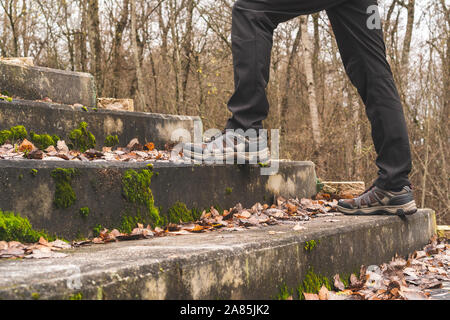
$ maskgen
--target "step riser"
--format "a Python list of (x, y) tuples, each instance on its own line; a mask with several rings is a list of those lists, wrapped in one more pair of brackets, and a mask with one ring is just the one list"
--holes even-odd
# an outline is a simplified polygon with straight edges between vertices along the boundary
[[(50, 233), (54, 233), (67, 239), (73, 239), (78, 236), (92, 236), (93, 228), (98, 224), (110, 228), (120, 226), (122, 216), (129, 204), (122, 195), (122, 176), (129, 169), (138, 170), (145, 169), (147, 165), (129, 164), (106, 165), (92, 163), (86, 164), (69, 162), (11, 161), (0, 161), (0, 209), (16, 212), (29, 219), (35, 229), (44, 229)], [(195, 166), (155, 165), (153, 172), (159, 172), (152, 177), (151, 187), (156, 207), (162, 207), (164, 213), (178, 201), (186, 204), (189, 209), (205, 209), (215, 205), (227, 210), (240, 202), (245, 206), (251, 206), (258, 202), (271, 203), (275, 194), (280, 194), (286, 197), (311, 197), (316, 192), (316, 178), (314, 166), (311, 162), (281, 164), (279, 174), (275, 176), (260, 176), (261, 170), (258, 166)], [(68, 209), (57, 209), (53, 203), (56, 185), (51, 173), (55, 168), (78, 167), (79, 174), (71, 184), (78, 200)], [(91, 210), (87, 219), (80, 216), (79, 209), (87, 206)], [(31, 169), (38, 169), (36, 176), (31, 175)]]
[(16, 65), (4, 63), (0, 63), (0, 89), (7, 90), (10, 95), (17, 96), (24, 99), (35, 100), (41, 100), (45, 98), (49, 98), (54, 102), (66, 104), (74, 104), (78, 103), (87, 106), (92, 107), (96, 106), (97, 101), (95, 82), (93, 76), (87, 73), (82, 73), (59, 70), (40, 67)]
[[(423, 210), (404, 221), (397, 217), (363, 218), (359, 219), (344, 217), (340, 218), (341, 222), (330, 225), (323, 221), (317, 225), (308, 225), (307, 231), (296, 233), (283, 229), (285, 234), (277, 236), (265, 236), (265, 231), (245, 232), (231, 235), (213, 233), (205, 235), (168, 238), (122, 244), (87, 249), (63, 260), (31, 262), (26, 266), (20, 266), (18, 261), (0, 266), (6, 277), (0, 283), (0, 299), (31, 299), (32, 293), (38, 293), (42, 299), (67, 299), (71, 294), (80, 293), (84, 299), (275, 299), (280, 287), (285, 284), (289, 288), (297, 288), (310, 269), (331, 279), (336, 273), (348, 275), (360, 269), (361, 265), (377, 265), (387, 262), (397, 254), (404, 256), (422, 248), (434, 234), (434, 213), (429, 210)], [(315, 240), (319, 245), (312, 251), (305, 251), (305, 241)], [(13, 274), (8, 272), (14, 265), (17, 269)]]
[(8, 129), (13, 126), (22, 125), (29, 131), (33, 131), (39, 134), (45, 133), (53, 135), (57, 135), (68, 142), (68, 137), (71, 131), (77, 128), (82, 121), (88, 123), (88, 130), (92, 132), (96, 138), (97, 148), (101, 149), (108, 135), (118, 135), (120, 146), (126, 146), (133, 138), (138, 138), (141, 143), (152, 142), (159, 148), (163, 148), (165, 144), (171, 140), (173, 132), (178, 129), (186, 129), (193, 137), (194, 127), (194, 121), (201, 122), (198, 118), (194, 117), (124, 112), (118, 112), (100, 109), (96, 112), (91, 109), (87, 112), (80, 107), (75, 107), (27, 101), (0, 102), (0, 130)]

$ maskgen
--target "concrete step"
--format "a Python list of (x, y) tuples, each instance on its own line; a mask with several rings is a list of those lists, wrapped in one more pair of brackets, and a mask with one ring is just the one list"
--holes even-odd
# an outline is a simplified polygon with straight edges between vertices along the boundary
[[(261, 170), (266, 169), (258, 166), (226, 165), (182, 165), (159, 161), (154, 163), (150, 185), (141, 174), (143, 169), (148, 170), (147, 163), (49, 161), (24, 160), (0, 160), (0, 208), (5, 211), (13, 211), (29, 219), (35, 229), (42, 229), (70, 240), (82, 236), (93, 236), (93, 228), (99, 224), (110, 229), (120, 227), (124, 217), (137, 215), (148, 211), (148, 204), (139, 203), (140, 199), (149, 199), (149, 195), (144, 193), (150, 188), (154, 199), (154, 206), (159, 207), (162, 215), (178, 202), (186, 204), (187, 208), (201, 210), (215, 206), (225, 209), (233, 208), (240, 201), (244, 206), (251, 207), (257, 202), (272, 203), (274, 196), (308, 198), (316, 194), (316, 177), (314, 164), (310, 162), (295, 162), (283, 161), (279, 162), (279, 172), (271, 176), (261, 175)], [(76, 169), (76, 174), (69, 178), (69, 186), (51, 175), (56, 171), (60, 179), (64, 172), (58, 169)], [(137, 179), (142, 179), (139, 183), (126, 181), (126, 173), (133, 175)], [(80, 215), (80, 208), (89, 208), (90, 213), (86, 218)], [(66, 194), (55, 192), (61, 182)], [(126, 198), (124, 191), (131, 194)], [(65, 205), (63, 200), (69, 198)]]
[(0, 61), (0, 88), (2, 91), (6, 90), (9, 95), (31, 100), (41, 100), (45, 98), (49, 98), (55, 102), (72, 105), (78, 103), (90, 107), (96, 106), (97, 100), (95, 80), (91, 74), (85, 73), (73, 72), (21, 64), (8, 63), (4, 61)]
[[(284, 225), (235, 233), (219, 232), (118, 243), (71, 250), (68, 257), (60, 259), (16, 261), (0, 261), (0, 299), (67, 299), (74, 297), (87, 299), (274, 299), (283, 285), (295, 290), (304, 279), (309, 270), (332, 279), (335, 274), (348, 275), (358, 270), (361, 265), (377, 265), (387, 262), (397, 254), (404, 256), (422, 248), (435, 232), (434, 213), (430, 210), (420, 210), (417, 214), (403, 219), (396, 217), (336, 217), (337, 222), (329, 223), (326, 218), (314, 219), (306, 225), (306, 230), (293, 231), (292, 225)], [(315, 240), (316, 246), (313, 250), (305, 250), (306, 242)]]
[(120, 146), (126, 146), (133, 138), (139, 138), (141, 143), (154, 142), (157, 148), (162, 148), (166, 143), (171, 141), (173, 132), (178, 129), (185, 129), (193, 136), (195, 123), (201, 129), (201, 120), (197, 117), (132, 112), (112, 111), (114, 110), (84, 108), (58, 104), (21, 100), (10, 102), (0, 100), (0, 130), (9, 129), (14, 126), (23, 125), (27, 130), (42, 134), (58, 135), (62, 139), (66, 139), (71, 131), (78, 128), (80, 123), (84, 121), (88, 124), (88, 130), (92, 132), (96, 138), (97, 146), (101, 149), (108, 135), (118, 135)]

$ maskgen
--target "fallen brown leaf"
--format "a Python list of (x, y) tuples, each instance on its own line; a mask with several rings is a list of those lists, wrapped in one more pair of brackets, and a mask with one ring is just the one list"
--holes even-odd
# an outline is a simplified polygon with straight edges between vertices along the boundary
[(35, 149), (36, 149), (34, 145), (29, 141), (26, 139), (24, 139), (22, 143), (20, 145), (18, 150), (21, 152), (30, 152)]
[(323, 287), (321, 288), (318, 295), (320, 300), (328, 300), (328, 295), (329, 291), (325, 286), (321, 286)]
[(311, 301), (316, 300), (320, 300), (319, 295), (316, 294), (304, 293), (303, 294), (305, 298), (305, 300)]
[(345, 289), (345, 286), (341, 280), (339, 274), (335, 275), (333, 279), (334, 279), (334, 286), (337, 290), (342, 291), (346, 290)]

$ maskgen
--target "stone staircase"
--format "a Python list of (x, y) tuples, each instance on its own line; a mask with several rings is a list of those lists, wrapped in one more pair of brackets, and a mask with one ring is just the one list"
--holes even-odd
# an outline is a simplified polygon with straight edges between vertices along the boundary
[[(230, 165), (187, 165), (164, 161), (131, 163), (111, 161), (88, 162), (21, 160), (0, 160), (0, 208), (5, 211), (17, 212), (28, 219), (34, 227), (69, 240), (92, 236), (93, 228), (99, 225), (110, 228), (119, 227), (124, 215), (133, 215), (137, 212), (129, 212), (129, 201), (122, 195), (124, 174), (131, 171), (138, 174), (151, 163), (153, 174), (150, 186), (156, 207), (160, 208), (161, 215), (178, 203), (183, 203), (190, 209), (199, 210), (208, 209), (212, 206), (228, 209), (239, 203), (249, 207), (258, 202), (271, 203), (275, 196), (294, 197), (312, 197), (316, 192), (316, 176), (313, 162), (279, 161), (279, 172), (273, 176), (260, 176), (261, 168), (257, 165), (252, 166)], [(166, 143), (171, 142), (173, 132), (180, 129), (194, 136), (194, 130), (202, 129), (201, 120), (197, 117), (120, 111), (96, 108), (93, 78), (86, 74), (22, 65), (13, 65), (0, 62), (1, 79), (0, 90), (6, 89), (9, 94), (20, 97), (10, 102), (0, 100), (0, 131), (20, 125), (31, 131), (58, 136), (66, 140), (70, 132), (86, 121), (89, 131), (96, 137), (96, 147), (100, 150), (108, 136), (118, 136), (120, 146), (125, 146), (136, 137), (143, 143), (152, 142), (156, 148), (163, 148)], [(58, 181), (52, 178), (52, 172), (62, 169), (75, 170), (76, 174), (69, 184), (76, 197), (71, 205), (63, 208), (56, 206)], [(80, 208), (90, 208), (88, 217), (80, 215)], [(51, 87), (56, 83), (66, 86), (66, 90)], [(41, 100), (23, 100), (24, 98)]]
[[(68, 251), (69, 257), (56, 261), (0, 261), (0, 299), (68, 298), (75, 293), (89, 299), (153, 298), (160, 299), (274, 298), (282, 282), (295, 287), (311, 266), (328, 274), (353, 272), (359, 265), (381, 263), (398, 253), (405, 255), (423, 246), (434, 233), (434, 213), (426, 209), (414, 217), (401, 220), (397, 217), (377, 218), (356, 218), (340, 217), (338, 223), (331, 224), (325, 219), (316, 219), (306, 231), (292, 231), (292, 226), (282, 226), (242, 233), (192, 235), (113, 244), (102, 247)], [(82, 162), (15, 159), (0, 160), (0, 210), (16, 212), (29, 219), (34, 228), (70, 240), (93, 236), (95, 227), (115, 228), (149, 210), (148, 203), (158, 207), (161, 215), (167, 215), (168, 209), (181, 204), (198, 213), (213, 206), (228, 209), (241, 202), (246, 208), (258, 202), (271, 204), (278, 195), (287, 198), (309, 198), (317, 193), (317, 180), (314, 164), (310, 162), (282, 161), (274, 163), (280, 167), (276, 175), (262, 176), (260, 165), (190, 165), (164, 161), (129, 162), (103, 161)], [(173, 132), (179, 128), (193, 135), (201, 126), (201, 119), (193, 117), (97, 109), (95, 84), (91, 75), (16, 64), (0, 62), (0, 89), (15, 97), (12, 101), (0, 101), (0, 131), (20, 125), (31, 131), (56, 135), (64, 139), (84, 121), (96, 138), (97, 147), (101, 149), (108, 136), (116, 134), (122, 147), (135, 137), (143, 143), (153, 142), (158, 149), (171, 141)], [(128, 185), (127, 175), (140, 176), (144, 170), (151, 173), (140, 186)], [(311, 255), (304, 252), (305, 241), (322, 240), (318, 250)], [(59, 202), (61, 182), (72, 195), (69, 201)], [(153, 196), (150, 202), (136, 203), (133, 199)], [(74, 273), (80, 285), (73, 286)], [(125, 196), (135, 192), (133, 197)]]

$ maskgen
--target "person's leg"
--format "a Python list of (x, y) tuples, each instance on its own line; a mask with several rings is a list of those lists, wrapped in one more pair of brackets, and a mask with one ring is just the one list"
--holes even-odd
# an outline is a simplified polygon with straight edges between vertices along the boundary
[(398, 191), (407, 186), (411, 186), (408, 176), (412, 169), (410, 146), (406, 123), (402, 106), (386, 55), (382, 29), (370, 29), (366, 23), (373, 12), (367, 9), (371, 6), (377, 5), (377, 0), (350, 0), (342, 4), (327, 10), (337, 41), (345, 68), (352, 82), (357, 88), (366, 106), (367, 115), (371, 122), (373, 140), (378, 156), (376, 163), (379, 169), (379, 176), (374, 185), (384, 190)]
[(235, 92), (229, 102), (228, 107), (233, 115), (227, 125), (227, 129), (262, 129), (262, 121), (268, 117), (269, 105), (265, 92), (269, 79), (273, 32), (278, 24), (300, 15), (321, 11), (348, 0), (238, 0), (233, 7), (232, 38), (232, 48), (234, 64), (235, 84)]

